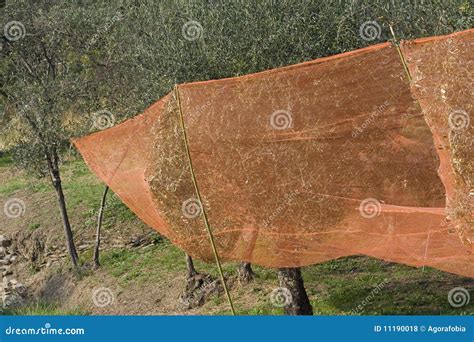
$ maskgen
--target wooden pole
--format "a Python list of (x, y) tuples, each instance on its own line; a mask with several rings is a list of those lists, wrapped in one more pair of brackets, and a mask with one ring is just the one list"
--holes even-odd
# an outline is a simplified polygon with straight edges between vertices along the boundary
[(104, 190), (99, 211), (98, 215), (98, 219), (96, 233), (96, 238), (94, 250), (93, 260), (96, 267), (100, 267), (99, 256), (100, 236), (104, 210), (105, 206), (106, 198), (109, 188), (106, 184)]
[(177, 84), (175, 90), (175, 94), (177, 102), (181, 125), (183, 133), (183, 138), (187, 156), (190, 169), (191, 176), (197, 198), (201, 209), (205, 227), (211, 244), (212, 249), (218, 269), (223, 287), (228, 300), (231, 311), (233, 315), (236, 315), (235, 311), (231, 297), (226, 283), (223, 272), (217, 249), (215, 243), (213, 234), (209, 223), (206, 211), (203, 205), (202, 200), (197, 181), (195, 175), (192, 163), (188, 140), (185, 128), (184, 119), (182, 113), (179, 92)]

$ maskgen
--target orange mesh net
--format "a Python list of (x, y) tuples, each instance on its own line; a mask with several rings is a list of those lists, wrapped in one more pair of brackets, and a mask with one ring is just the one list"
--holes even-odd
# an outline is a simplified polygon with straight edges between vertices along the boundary
[[(75, 144), (92, 170), (144, 221), (194, 257), (212, 261), (213, 255), (201, 216), (202, 209), (206, 211), (221, 259), (246, 261), (270, 267), (297, 267), (351, 255), (360, 254), (415, 266), (425, 265), (474, 278), (472, 195), (473, 128), (468, 119), (472, 111), (473, 29), (448, 36), (405, 42), (400, 46), (414, 80), (410, 83), (395, 45), (385, 43), (330, 57), (241, 77), (180, 85), (140, 115), (112, 128), (75, 140)], [(192, 164), (204, 206), (200, 207), (193, 184), (180, 120), (183, 117)]]

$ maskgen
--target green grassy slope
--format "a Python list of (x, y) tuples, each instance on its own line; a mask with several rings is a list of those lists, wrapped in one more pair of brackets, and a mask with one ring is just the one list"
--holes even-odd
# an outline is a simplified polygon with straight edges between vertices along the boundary
[[(474, 298), (463, 308), (453, 308), (448, 301), (448, 291), (457, 286), (462, 286), (474, 295), (474, 282), (469, 279), (428, 268), (420, 269), (386, 262), (363, 256), (353, 256), (305, 267), (303, 273), (306, 287), (316, 315), (351, 314), (358, 307), (356, 314), (366, 315), (409, 314), (474, 315)], [(184, 254), (166, 239), (155, 233), (154, 244), (146, 248), (109, 248), (102, 253), (100, 272), (88, 271), (81, 275), (79, 282), (101, 283), (104, 278), (121, 289), (120, 295), (158, 286), (166, 279), (182, 278), (185, 271)], [(74, 227), (75, 234), (93, 236), (97, 206), (103, 186), (81, 161), (72, 160), (63, 165), (64, 185), (72, 220), (83, 223)], [(233, 284), (231, 292), (239, 314), (282, 314), (282, 309), (271, 306), (269, 295), (278, 285), (276, 271), (253, 265), (258, 278), (250, 284), (243, 286)], [(133, 233), (133, 229), (144, 224), (114, 196), (110, 196), (104, 230), (109, 232), (122, 231)], [(0, 202), (20, 191), (26, 191), (32, 195), (42, 192), (52, 192), (47, 181), (30, 180), (26, 175), (19, 173), (0, 182)], [(95, 314), (94, 309), (81, 307), (67, 308), (60, 302), (44, 302), (39, 299), (28, 307), (17, 310), (7, 310), (2, 313), (15, 314)], [(224, 296), (214, 298), (193, 314), (228, 314)], [(49, 224), (48, 216), (54, 211), (35, 212), (35, 221), (29, 223), (29, 227), (43, 228)], [(198, 271), (209, 273), (217, 277), (215, 265), (196, 261)], [(224, 265), (225, 274), (231, 279), (236, 275), (236, 263), (228, 263)], [(90, 263), (92, 252), (90, 248), (81, 253), (81, 261)], [(0, 171), (12, 167), (10, 160), (5, 157), (0, 160)], [(67, 272), (68, 267), (66, 259), (63, 265), (50, 272)], [(183, 282), (174, 285), (184, 289)], [(161, 292), (170, 291), (162, 287)], [(373, 292), (378, 287), (379, 291)]]

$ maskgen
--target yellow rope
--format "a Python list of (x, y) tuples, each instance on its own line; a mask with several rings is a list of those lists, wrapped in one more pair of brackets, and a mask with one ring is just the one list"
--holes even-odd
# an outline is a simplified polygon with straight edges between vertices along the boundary
[(227, 287), (218, 253), (215, 243), (214, 238), (208, 219), (207, 214), (202, 201), (199, 189), (195, 175), (192, 163), (188, 140), (183, 117), (180, 100), (178, 85), (175, 85), (175, 93), (177, 101), (181, 125), (183, 133), (184, 142), (192, 179), (195, 191), (199, 204), (201, 208), (205, 227), (207, 231), (212, 248), (215, 259), (219, 272), (220, 276), (230, 307), (232, 314), (235, 315), (234, 307), (229, 291)]

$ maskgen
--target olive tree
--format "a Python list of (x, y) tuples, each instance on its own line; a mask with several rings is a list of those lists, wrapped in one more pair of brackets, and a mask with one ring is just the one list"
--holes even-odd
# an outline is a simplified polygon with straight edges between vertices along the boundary
[[(390, 39), (388, 24), (392, 25), (398, 37), (402, 39), (443, 34), (473, 27), (473, 9), (470, 0), (398, 1), (375, 0), (283, 1), (240, 1), (236, 2), (127, 0), (109, 1), (36, 1), (14, 0), (7, 3), (2, 50), (2, 71), (4, 79), (1, 95), (5, 114), (2, 120), (4, 132), (15, 131), (16, 156), (24, 167), (33, 168), (40, 174), (49, 174), (57, 193), (72, 262), (77, 262), (60, 176), (61, 153), (70, 136), (91, 132), (90, 118), (83, 116), (91, 110), (105, 109), (114, 114), (115, 122), (139, 113), (179, 83), (236, 76), (300, 62), (355, 49)], [(289, 291), (304, 304), (308, 303), (306, 293), (298, 290), (303, 283), (300, 269), (281, 270), (280, 282), (294, 288)], [(361, 34), (361, 26), (366, 22), (374, 23), (367, 40)], [(189, 23), (193, 23), (193, 29), (189, 31)], [(310, 313), (307, 308), (299, 313)]]
[(49, 176), (56, 193), (67, 245), (72, 264), (78, 266), (78, 256), (75, 246), (64, 193), (60, 171), (63, 152), (68, 145), (70, 138), (95, 129), (94, 124), (86, 113), (90, 110), (90, 106), (101, 101), (100, 80), (107, 75), (108, 62), (107, 58), (98, 59), (103, 55), (90, 44), (96, 26), (82, 20), (86, 10), (79, 5), (64, 2), (28, 1), (14, 1), (7, 4), (2, 43), (2, 57), (1, 68), (3, 76), (2, 97), (3, 115), (0, 129), (3, 139), (9, 138), (8, 145), (12, 150), (14, 159), (19, 167), (32, 171), (40, 177)]

